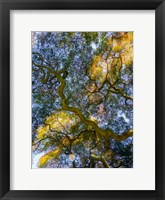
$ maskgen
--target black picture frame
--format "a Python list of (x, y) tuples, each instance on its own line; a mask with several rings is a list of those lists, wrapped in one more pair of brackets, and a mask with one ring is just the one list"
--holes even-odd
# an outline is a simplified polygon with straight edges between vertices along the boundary
[[(58, 199), (64, 200), (65, 199), (73, 199), (78, 200), (88, 199), (92, 200), (97, 199), (118, 199), (116, 200), (127, 199), (142, 200), (144, 199), (161, 200), (165, 199), (165, 149), (164, 145), (165, 139), (165, 125), (164, 121), (165, 107), (165, 71), (164, 67), (165, 57), (165, 3), (163, 0), (60, 0), (5, 0), (0, 0), (0, 198), (4, 200), (11, 199), (15, 200), (16, 199)], [(10, 10), (57, 10), (61, 9), (65, 10), (69, 9), (76, 10), (78, 9), (99, 10), (155, 10), (156, 24), (156, 30), (155, 28), (156, 36), (155, 40), (156, 42), (156, 64), (155, 62), (156, 70), (156, 131), (155, 129), (156, 139), (155, 143), (156, 147), (156, 177), (155, 182), (156, 186), (155, 190), (129, 191), (102, 191), (82, 191), (84, 190), (76, 191), (45, 191), (31, 191), (27, 190), (23, 191), (13, 190), (15, 191), (10, 190), (10, 102), (10, 77)]]

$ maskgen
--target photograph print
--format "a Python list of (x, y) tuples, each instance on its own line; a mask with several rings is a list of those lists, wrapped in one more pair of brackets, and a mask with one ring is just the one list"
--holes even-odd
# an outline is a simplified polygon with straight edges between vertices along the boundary
[(117, 32), (113, 31), (105, 32), (63, 32), (31, 31), (32, 59), (32, 157), (32, 169), (41, 168), (133, 168), (133, 32)]

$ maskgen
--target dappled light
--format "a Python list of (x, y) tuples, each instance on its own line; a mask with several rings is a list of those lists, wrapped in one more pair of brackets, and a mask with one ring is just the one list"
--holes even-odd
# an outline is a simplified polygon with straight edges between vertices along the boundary
[(35, 164), (37, 168), (129, 168), (133, 167), (133, 32), (32, 32), (32, 149), (33, 157), (41, 154), (38, 160)]

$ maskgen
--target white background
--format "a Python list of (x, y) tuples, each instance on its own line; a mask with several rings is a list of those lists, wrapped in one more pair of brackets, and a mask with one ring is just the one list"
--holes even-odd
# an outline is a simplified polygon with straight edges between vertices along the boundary
[[(13, 190), (155, 190), (155, 12), (153, 11), (11, 11), (10, 15), (11, 23), (11, 61), (11, 130), (11, 155), (10, 159), (11, 163), (11, 182), (10, 189)], [(31, 78), (31, 31), (134, 31), (134, 167), (131, 169), (41, 169), (31, 169)]]

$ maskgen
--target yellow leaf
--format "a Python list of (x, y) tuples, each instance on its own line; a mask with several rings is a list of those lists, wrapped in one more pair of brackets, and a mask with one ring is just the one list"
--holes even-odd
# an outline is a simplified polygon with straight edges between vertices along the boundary
[(37, 130), (38, 135), (37, 136), (38, 139), (42, 139), (46, 134), (49, 129), (49, 126), (47, 125), (43, 125), (45, 126), (40, 126)]
[(60, 153), (60, 148), (56, 148), (58, 149), (51, 151), (47, 153), (43, 156), (41, 157), (39, 161), (39, 165), (40, 167), (44, 167), (45, 165), (49, 160), (55, 158), (53, 159), (57, 159)]

